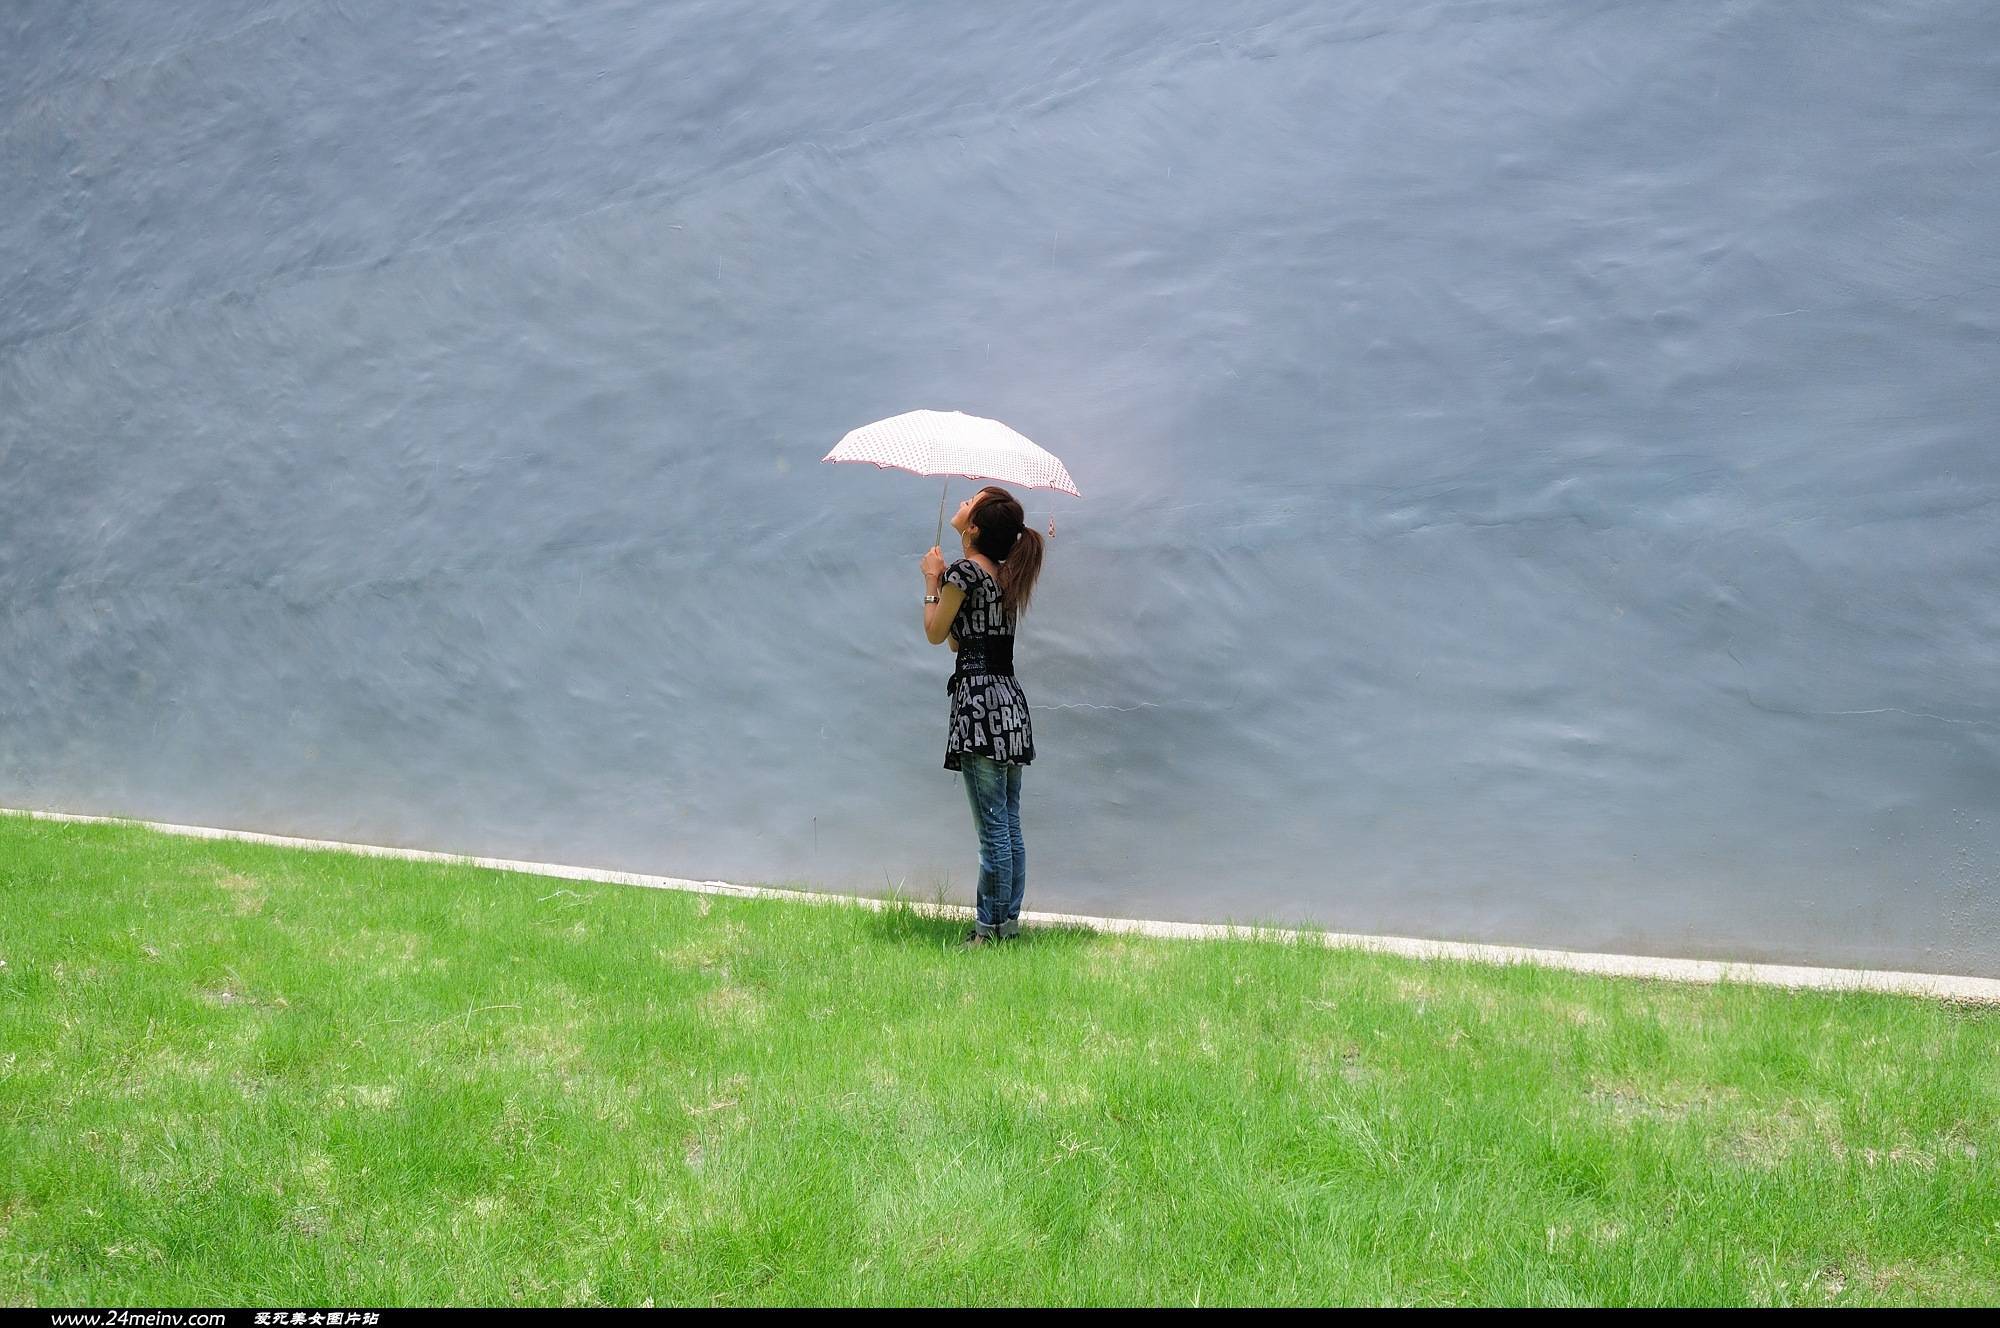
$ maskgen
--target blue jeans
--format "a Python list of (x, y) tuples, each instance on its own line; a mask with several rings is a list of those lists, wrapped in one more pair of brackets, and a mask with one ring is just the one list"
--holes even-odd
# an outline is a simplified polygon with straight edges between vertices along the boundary
[(979, 873), (977, 889), (975, 930), (985, 936), (1016, 936), (1025, 889), (1026, 859), (1020, 819), (1021, 764), (1002, 764), (980, 755), (966, 754), (961, 757), (961, 768), (979, 840)]

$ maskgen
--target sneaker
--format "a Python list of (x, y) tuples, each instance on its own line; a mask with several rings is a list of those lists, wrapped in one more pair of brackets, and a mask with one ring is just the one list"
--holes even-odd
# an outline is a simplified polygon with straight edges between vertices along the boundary
[(1002, 925), (997, 934), (999, 939), (1005, 941), (1018, 940), (1022, 934), (1018, 923), (1007, 923)]

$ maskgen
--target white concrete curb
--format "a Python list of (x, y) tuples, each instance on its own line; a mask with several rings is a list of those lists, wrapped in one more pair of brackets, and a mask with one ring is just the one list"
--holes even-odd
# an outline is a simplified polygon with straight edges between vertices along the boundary
[[(1697, 982), (1735, 982), (1822, 990), (1860, 990), (2000, 1004), (2000, 979), (1873, 970), (1842, 969), (1633, 956), (1339, 933), (1304, 933), (1331, 946), (1428, 959), (1456, 959), (1495, 964), (1529, 963), (1584, 973)], [(460, 864), (551, 877), (748, 898), (771, 898), (882, 909), (895, 901), (629, 873), (600, 869), (413, 850), (109, 817), (1, 808), (0, 813), (61, 822), (129, 824), (167, 833), (411, 860)], [(1247, 937), (1291, 941), (1303, 934), (1295, 930), (1024, 912), (1022, 921), (1080, 926), (1105, 932), (1188, 939)], [(917, 906), (947, 916), (971, 918), (970, 906), (921, 904)]]

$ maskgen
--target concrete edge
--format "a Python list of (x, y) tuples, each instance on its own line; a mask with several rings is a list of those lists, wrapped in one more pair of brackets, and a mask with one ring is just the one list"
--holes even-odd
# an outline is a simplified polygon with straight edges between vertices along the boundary
[[(1228, 925), (1111, 918), (1024, 911), (1023, 922), (1079, 926), (1103, 932), (1180, 939), (1248, 938), (1289, 941), (1312, 936), (1332, 948), (1353, 949), (1421, 959), (1452, 959), (1499, 965), (1526, 963), (1581, 973), (1704, 983), (1733, 982), (1801, 989), (1866, 991), (2000, 1005), (2000, 979), (1876, 970), (1844, 969), (1606, 954), (1409, 938)], [(324, 851), (473, 866), (548, 877), (747, 898), (771, 898), (882, 909), (898, 901), (631, 873), (600, 869), (387, 847), (114, 817), (0, 808), (0, 813), (59, 822), (127, 824), (188, 837), (233, 840)], [(971, 907), (906, 901), (941, 916), (972, 918)]]

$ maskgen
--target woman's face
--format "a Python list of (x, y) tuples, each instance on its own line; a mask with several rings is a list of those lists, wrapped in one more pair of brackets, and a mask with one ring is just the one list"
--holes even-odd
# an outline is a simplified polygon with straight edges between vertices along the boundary
[(953, 529), (969, 537), (977, 528), (970, 524), (976, 498), (968, 498), (963, 502), (950, 522)]

